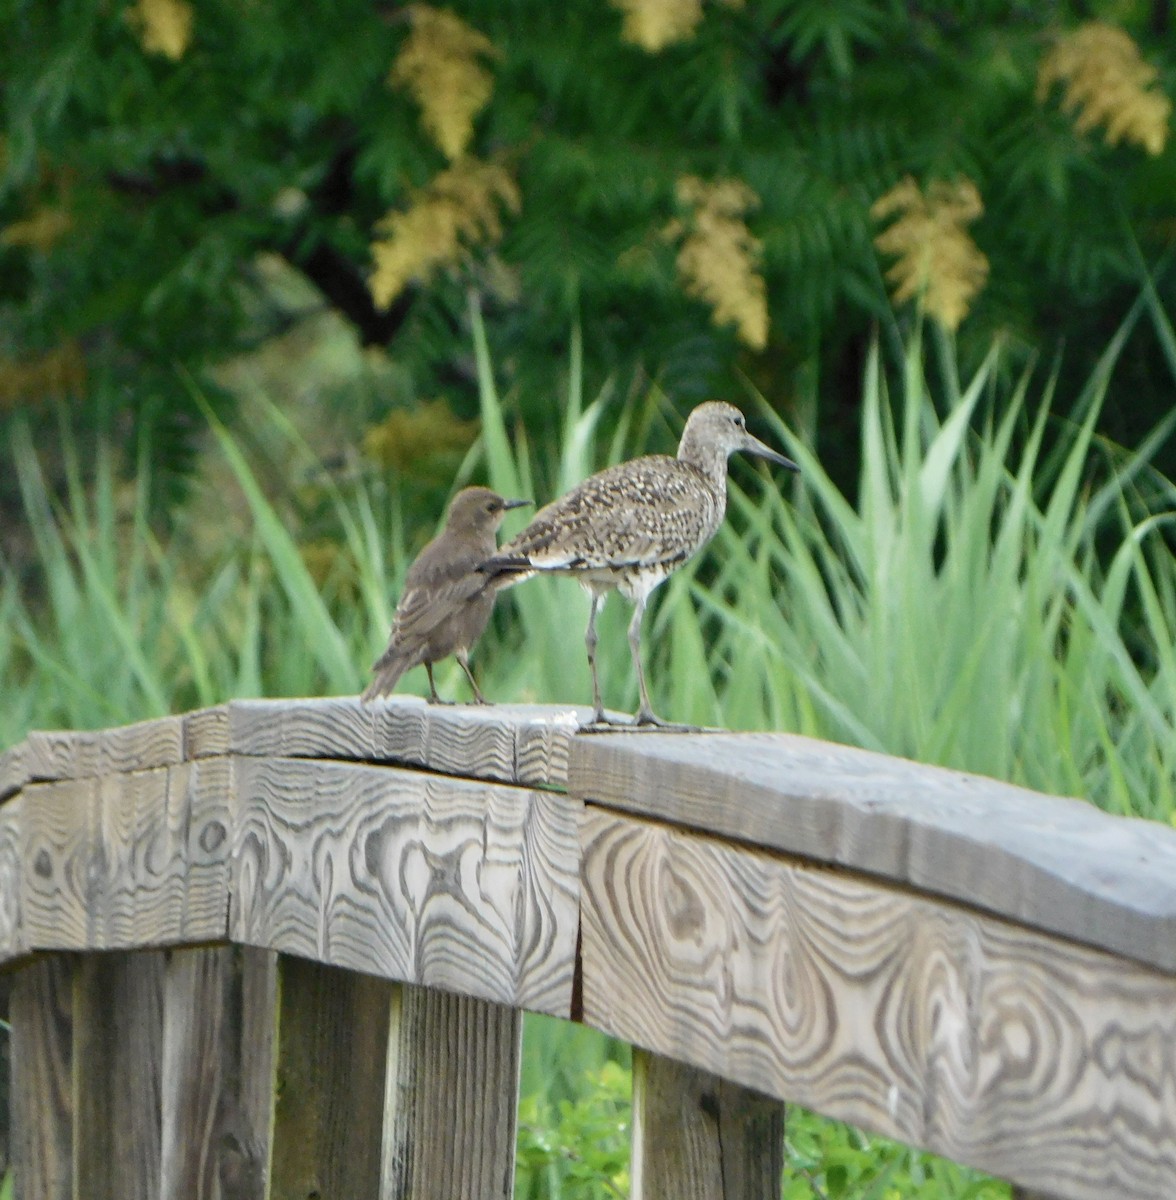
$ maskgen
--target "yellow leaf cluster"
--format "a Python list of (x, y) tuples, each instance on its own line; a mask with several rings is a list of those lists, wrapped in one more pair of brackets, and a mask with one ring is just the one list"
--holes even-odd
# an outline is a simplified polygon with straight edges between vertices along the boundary
[(161, 54), (173, 61), (177, 61), (182, 58), (191, 40), (193, 23), (193, 11), (191, 6), (183, 0), (138, 0), (130, 14), (130, 18), (137, 28), (142, 46), (147, 52)]
[(1112, 146), (1123, 140), (1143, 146), (1153, 156), (1161, 153), (1165, 145), (1172, 105), (1168, 97), (1155, 86), (1158, 71), (1142, 59), (1138, 47), (1126, 32), (1112, 25), (1092, 20), (1059, 38), (1040, 64), (1037, 83), (1037, 100), (1042, 103), (1056, 83), (1064, 84), (1062, 107), (1067, 113), (1076, 113), (1075, 127), (1080, 134), (1104, 125), (1106, 141)]
[(46, 253), (72, 227), (73, 221), (69, 213), (59, 208), (43, 206), (24, 219), (5, 226), (0, 232), (0, 244), (12, 246), (28, 246)]
[(454, 451), (464, 452), (471, 445), (477, 435), (478, 425), (477, 421), (465, 421), (454, 415), (443, 399), (422, 402), (414, 409), (394, 408), (381, 423), (367, 429), (363, 436), (363, 449), (365, 456), (387, 467), (404, 473), (439, 453)]
[(611, 0), (623, 12), (622, 39), (651, 53), (656, 53), (666, 46), (692, 37), (703, 16), (701, 0)]
[(412, 5), (409, 9), (412, 29), (395, 60), (389, 76), (389, 84), (407, 89), (421, 108), (423, 125), (435, 143), (451, 161), (463, 155), (472, 137), (474, 118), (490, 98), (493, 88), (493, 78), (480, 59), (496, 54), (494, 43), (449, 11), (422, 5)]
[[(692, 37), (703, 16), (702, 0), (610, 0), (623, 14), (622, 39), (651, 53), (655, 53), (674, 43), (687, 40)], [(742, 7), (744, 0), (722, 0), (729, 7)]]
[(667, 224), (662, 234), (672, 240), (682, 239), (676, 261), (677, 271), (687, 293), (710, 304), (716, 325), (733, 324), (741, 341), (757, 351), (766, 347), (769, 324), (766, 285), (758, 270), (761, 244), (750, 232), (742, 217), (759, 206), (759, 197), (747, 184), (734, 178), (708, 182), (692, 175), (679, 178), (676, 191), (679, 204), (688, 211), (685, 219)]
[(69, 341), (35, 358), (23, 360), (0, 358), (0, 410), (14, 408), (22, 404), (35, 404), (52, 397), (81, 394), (85, 389), (87, 377), (86, 362), (80, 346), (75, 341)]
[(897, 304), (921, 295), (924, 309), (949, 330), (955, 330), (966, 315), (973, 299), (985, 284), (989, 269), (988, 261), (964, 228), (983, 213), (983, 205), (977, 186), (966, 178), (953, 183), (935, 181), (925, 194), (909, 176), (875, 202), (870, 213), (877, 221), (895, 217), (891, 225), (874, 239), (879, 252), (897, 257), (885, 275), (894, 287), (893, 299)]
[(386, 308), (411, 281), (428, 279), (438, 267), (458, 263), (469, 246), (497, 241), (501, 236), (500, 205), (516, 213), (522, 203), (517, 185), (505, 167), (466, 157), (452, 164), (416, 193), (408, 210), (388, 212), (377, 228), (386, 235), (372, 244), (374, 270), (368, 284), (376, 304)]

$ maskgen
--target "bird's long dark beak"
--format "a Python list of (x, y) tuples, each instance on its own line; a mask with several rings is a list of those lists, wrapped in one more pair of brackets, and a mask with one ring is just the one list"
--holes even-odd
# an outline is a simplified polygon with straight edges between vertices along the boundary
[(752, 435), (748, 432), (740, 449), (769, 460), (789, 470), (798, 472), (800, 468), (795, 462), (780, 454)]
[(532, 505), (533, 501), (526, 499), (505, 499), (502, 505), (503, 510), (511, 510)]

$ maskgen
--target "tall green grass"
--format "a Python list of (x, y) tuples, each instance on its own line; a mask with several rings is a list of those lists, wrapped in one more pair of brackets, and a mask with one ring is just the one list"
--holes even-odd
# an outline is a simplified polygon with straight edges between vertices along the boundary
[[(803, 469), (797, 480), (736, 460), (727, 521), (709, 551), (666, 583), (646, 619), (647, 668), (659, 711), (673, 718), (742, 729), (791, 729), (1087, 797), (1113, 811), (1170, 820), (1176, 812), (1176, 489), (1150, 469), (1147, 454), (1168, 428), (1132, 452), (1097, 438), (1097, 417), (1131, 327), (1125, 323), (1082, 396), (1059, 398), (1048, 371), (1007, 378), (998, 347), (970, 378), (958, 379), (947, 350), (935, 375), (917, 338), (889, 371), (875, 350), (862, 380), (862, 469), (851, 501), (764, 402), (749, 392), (744, 405)], [(29, 727), (99, 727), (244, 696), (355, 692), (384, 641), (405, 568), (441, 514), (407, 514), (396, 480), (372, 474), (337, 483), (275, 405), (268, 416), (288, 451), (291, 479), (314, 478), (334, 533), (335, 565), (311, 569), (294, 497), (271, 492), (233, 434), (209, 417), (209, 454), (222, 456), (249, 517), (244, 534), (197, 538), (182, 512), (167, 539), (152, 531), (147, 447), (128, 473), (104, 445), (84, 461), (66, 431), (57, 449), (35, 448), (20, 420), (9, 421), (8, 460), (21, 488), (31, 557), (0, 560), (0, 746), (16, 742)], [(625, 1132), (616, 1094), (620, 1051), (585, 1031), (535, 1021), (527, 1026), (519, 1196), (609, 1196), (624, 1185), (613, 1142)], [(573, 338), (556, 443), (538, 445), (499, 393), (475, 306), (472, 310), (483, 428), (454, 485), (482, 478), (503, 493), (547, 501), (599, 467), (650, 448), (673, 452), (675, 430), (662, 397), (582, 396), (578, 332)], [(582, 641), (587, 603), (571, 580), (535, 580), (508, 591), (474, 660), (488, 694), (499, 699), (587, 703), (590, 689)], [(831, 1171), (851, 1171), (857, 1196), (899, 1186), (926, 1198), (997, 1194), (972, 1174), (803, 1116), (790, 1125), (790, 1160), (801, 1178), (828, 1190)], [(599, 656), (607, 703), (630, 710), (637, 700), (625, 632), (627, 606), (614, 598), (601, 616)], [(602, 1154), (588, 1162), (563, 1137), (601, 1137)], [(465, 694), (459, 670), (451, 663), (438, 674), (443, 691)], [(49, 459), (64, 463), (64, 488), (50, 487), (44, 470)], [(1176, 356), (1176, 339), (1154, 303), (1149, 312)], [(404, 682), (423, 691), (423, 670)]]

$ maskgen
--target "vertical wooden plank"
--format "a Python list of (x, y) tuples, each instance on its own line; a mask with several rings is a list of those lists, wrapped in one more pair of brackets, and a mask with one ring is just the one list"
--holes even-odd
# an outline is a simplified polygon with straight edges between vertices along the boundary
[(375, 1197), (379, 1189), (388, 1021), (392, 987), (388, 982), (283, 955), (279, 960), (279, 1027), (270, 1191), (270, 1200), (304, 1200), (308, 1197)]
[(267, 973), (273, 977), (273, 956), (254, 950), (223, 946), (172, 951), (168, 959), (164, 988), (161, 1198), (170, 1200), (263, 1200), (272, 1096), (272, 1051), (275, 1014), (272, 989), (246, 985), (247, 975), (255, 982)]
[(508, 1200), (513, 1195), (522, 1020), (520, 1011), (477, 999), (404, 984), (396, 990), (389, 1041), (388, 1104), (382, 1197), (386, 1200)]
[(218, 1161), (218, 1108), (228, 1072), (226, 992), (233, 965), (232, 947), (173, 951), (168, 957), (164, 983), (162, 1065), (161, 1200), (209, 1200), (215, 1195)]
[(632, 1200), (779, 1200), (783, 1164), (784, 1104), (711, 1074), (646, 1051), (634, 1049), (633, 1066)]
[(159, 1196), (161, 1079), (165, 951), (141, 951), (134, 953), (89, 954), (82, 957), (74, 982), (74, 1084), (76, 1121), (74, 1143), (74, 1175), (86, 1200), (154, 1200)]
[(275, 1089), (278, 956), (271, 951), (250, 947), (235, 947), (226, 1000), (228, 1014), (226, 1060), (228, 1069), (218, 1114), (217, 1156), (221, 1200), (264, 1200), (269, 1166)]
[(10, 1000), (11, 1041), (12, 1151), (17, 1200), (71, 1200), (74, 1191), (71, 1149), (73, 1136), (72, 1055), (72, 1006), (74, 957), (60, 954), (40, 956), (15, 973)]
[(0, 973), (0, 1020), (3, 1024), (0, 1028), (0, 1180), (7, 1176), (12, 1160), (12, 1122), (11, 1099), (12, 1088), (10, 999), (15, 976), (14, 972)]

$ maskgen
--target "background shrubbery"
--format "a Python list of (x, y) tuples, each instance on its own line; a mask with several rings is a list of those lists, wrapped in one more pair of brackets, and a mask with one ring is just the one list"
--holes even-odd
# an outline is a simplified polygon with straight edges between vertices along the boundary
[[(1169, 0), (1027, 3), (993, 0), (912, 5), (866, 0), (456, 0), (446, 8), (349, 0), (333, 4), (77, 0), (52, 6), (8, 0), (0, 58), (7, 121), (0, 162), (0, 403), (12, 408), (59, 396), (84, 417), (95, 393), (150, 432), (157, 487), (171, 496), (191, 468), (200, 417), (174, 385), (177, 362), (199, 377), (211, 403), (226, 411), (240, 391), (208, 369), (335, 314), (370, 355), (365, 377), (317, 382), (317, 403), (344, 411), (349, 434), (423, 398), (442, 399), (458, 420), (477, 409), (465, 288), (482, 291), (488, 338), (504, 385), (540, 437), (559, 423), (552, 378), (574, 322), (585, 328), (583, 381), (592, 394), (609, 378), (622, 393), (655, 379), (680, 412), (706, 394), (729, 394), (742, 373), (812, 442), (842, 484), (855, 475), (857, 385), (873, 328), (889, 314), (884, 270), (904, 295), (919, 291), (959, 332), (962, 364), (972, 368), (999, 334), (1011, 369), (1064, 341), (1063, 396), (1085, 379), (1139, 287), (1140, 268), (1170, 247), (1176, 218), (1176, 157), (1166, 141), (1175, 68)], [(1107, 397), (1102, 426), (1120, 443), (1134, 444), (1170, 406), (1170, 383), (1157, 342), (1144, 333), (1122, 371), (1124, 392)], [(1170, 305), (1172, 281), (1162, 272), (1156, 283)]]

